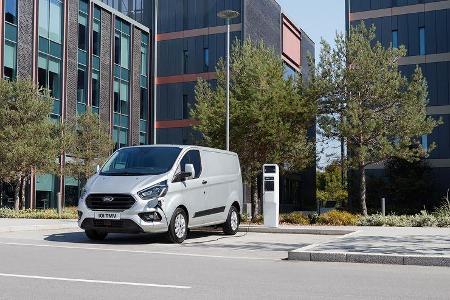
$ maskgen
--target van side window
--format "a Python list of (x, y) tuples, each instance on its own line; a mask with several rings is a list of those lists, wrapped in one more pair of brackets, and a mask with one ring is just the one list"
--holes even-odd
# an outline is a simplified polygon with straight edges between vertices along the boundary
[(195, 173), (195, 179), (199, 178), (201, 174), (202, 170), (202, 168), (200, 154), (199, 150), (191, 150), (185, 154), (180, 163), (180, 168), (182, 172), (185, 172), (185, 165), (188, 164), (192, 164), (194, 165)]

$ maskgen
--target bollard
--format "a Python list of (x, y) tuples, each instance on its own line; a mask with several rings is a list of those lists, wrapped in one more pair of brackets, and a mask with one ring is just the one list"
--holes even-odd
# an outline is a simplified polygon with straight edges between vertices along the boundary
[(57, 210), (59, 218), (61, 217), (62, 209), (62, 196), (60, 192), (58, 193), (57, 194)]
[(385, 204), (385, 198), (382, 198), (381, 201), (381, 205), (382, 215), (384, 216), (386, 215)]

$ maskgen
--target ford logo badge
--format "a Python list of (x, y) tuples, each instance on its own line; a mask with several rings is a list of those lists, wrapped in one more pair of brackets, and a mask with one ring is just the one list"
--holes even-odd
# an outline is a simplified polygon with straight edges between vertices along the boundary
[(103, 197), (103, 202), (111, 202), (115, 199), (113, 197), (107, 196), (105, 197)]

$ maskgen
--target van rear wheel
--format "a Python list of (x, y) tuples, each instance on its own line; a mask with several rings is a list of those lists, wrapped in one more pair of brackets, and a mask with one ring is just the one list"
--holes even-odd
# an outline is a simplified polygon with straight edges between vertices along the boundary
[(188, 231), (188, 221), (187, 216), (185, 212), (182, 208), (177, 208), (174, 213), (171, 219), (171, 221), (169, 227), (169, 236), (170, 240), (174, 243), (181, 243), (186, 239)]
[(223, 226), (223, 232), (227, 235), (234, 235), (238, 232), (240, 223), (240, 219), (238, 210), (235, 206), (231, 206), (227, 219)]
[(91, 240), (98, 241), (104, 240), (107, 237), (108, 233), (104, 232), (96, 231), (98, 230), (89, 229), (84, 231), (87, 237)]

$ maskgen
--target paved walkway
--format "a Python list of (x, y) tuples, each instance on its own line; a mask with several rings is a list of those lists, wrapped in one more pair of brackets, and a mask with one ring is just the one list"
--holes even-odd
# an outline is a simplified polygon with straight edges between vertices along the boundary
[(77, 228), (77, 224), (76, 220), (57, 220), (35, 219), (12, 219), (0, 218), (0, 232), (30, 231), (44, 230), (63, 229), (68, 229)]
[(356, 232), (343, 236), (327, 242), (313, 245), (298, 249), (289, 253), (289, 258), (295, 260), (326, 261), (373, 263), (402, 264), (427, 265), (450, 266), (450, 228), (403, 228), (381, 227), (359, 227)]

